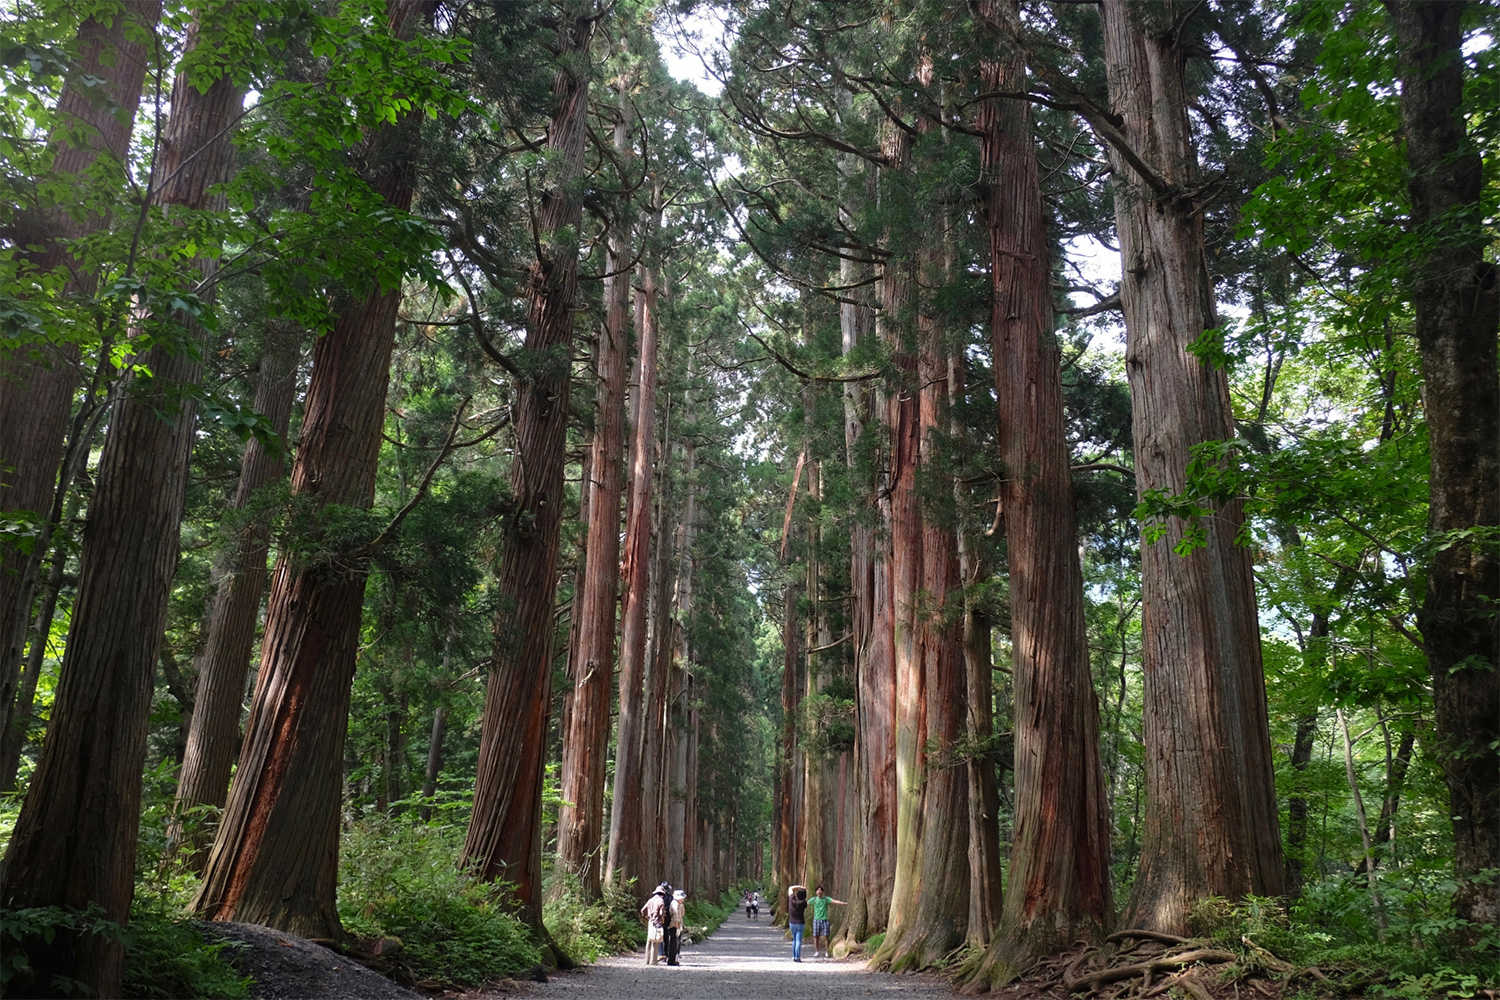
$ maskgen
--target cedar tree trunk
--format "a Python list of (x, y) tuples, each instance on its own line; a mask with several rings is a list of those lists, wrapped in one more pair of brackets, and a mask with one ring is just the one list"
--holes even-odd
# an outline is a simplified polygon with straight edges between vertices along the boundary
[[(10, 730), (29, 723), (29, 714), (13, 716), (35, 585), (55, 526), (49, 523), (74, 393), (79, 381), (79, 350), (75, 341), (26, 345), (0, 353), (0, 516), (34, 516), (38, 532), (25, 550), (14, 545), (8, 532), (0, 535), (0, 733), (18, 745), (24, 735)], [(80, 25), (76, 38), (77, 54), (55, 110), (57, 122), (48, 141), (51, 178), (80, 178), (102, 158), (123, 165), (149, 59), (149, 43), (161, 14), (162, 0), (126, 0), (108, 23), (91, 16)], [(64, 267), (70, 270), (61, 292), (65, 298), (86, 298), (94, 294), (95, 276), (78, 270), (66, 243), (107, 224), (105, 217), (71, 215), (68, 205), (50, 205), (30, 214), (12, 209), (15, 218), (0, 224), (0, 236), (11, 246), (27, 248), (19, 253), (23, 270), (42, 279)], [(15, 773), (8, 760), (0, 787), (10, 789)]]
[(1500, 797), (1500, 594), (1500, 379), (1497, 373), (1497, 330), (1500, 314), (1496, 266), (1485, 257), (1494, 235), (1484, 226), (1482, 193), (1485, 182), (1482, 158), (1466, 133), (1464, 106), (1463, 3), (1386, 0), (1397, 38), (1413, 232), (1424, 239), (1411, 278), (1431, 458), (1428, 536), (1433, 548), (1420, 620), (1433, 685), (1437, 739), (1450, 800), (1459, 891), (1455, 903), (1458, 916), (1482, 927), (1500, 924)]
[[(1235, 542), (1244, 516), (1239, 502), (1211, 503), (1201, 545), (1185, 557), (1173, 552), (1188, 530), (1179, 518), (1170, 519), (1161, 538), (1142, 538), (1144, 720), (1147, 807), (1140, 865), (1126, 919), (1127, 926), (1181, 933), (1194, 902), (1209, 896), (1279, 895), (1283, 877), (1256, 607), (1249, 552)], [(1225, 373), (1188, 351), (1204, 332), (1217, 326), (1212, 286), (1204, 256), (1202, 215), (1191, 195), (1198, 173), (1188, 125), (1181, 24), (1190, 4), (1103, 0), (1102, 10), (1110, 99), (1124, 139), (1110, 148), (1123, 272), (1122, 288), (1138, 494), (1183, 492), (1193, 446), (1235, 436)]]
[[(610, 697), (614, 687), (614, 650), (619, 577), (620, 519), (624, 441), (624, 389), (628, 364), (630, 227), (622, 210), (611, 223), (604, 290), (605, 316), (595, 353), (597, 404), (588, 468), (590, 495), (575, 655), (571, 664), (573, 695), (563, 745), (557, 855), (563, 869), (577, 874), (585, 899), (597, 899), (601, 891), (605, 770), (610, 730)], [(629, 130), (621, 85), (621, 115), (614, 132), (615, 154), (624, 160), (630, 153)]]
[[(1090, 667), (1058, 352), (1053, 330), (1049, 257), (1028, 101), (991, 98), (981, 107), (983, 204), (990, 242), (992, 289), (991, 339), (999, 417), (999, 453), (1004, 471), (999, 498), (1004, 515), (1011, 615), (1015, 734), (1015, 817), (1002, 926), (969, 982), (995, 987), (1024, 971), (1034, 959), (1099, 935), (1112, 919), (1108, 798), (1099, 757), (1098, 711)], [(1012, 47), (983, 61), (984, 89), (1012, 93), (1027, 86), (1021, 51)], [(1013, 0), (984, 0), (980, 13), (998, 19), (997, 5)]]
[(461, 858), (485, 880), (503, 879), (515, 885), (524, 921), (541, 931), (541, 797), (546, 755), (554, 615), (569, 389), (569, 368), (577, 287), (579, 202), (572, 192), (582, 169), (586, 127), (592, 16), (576, 12), (564, 19), (559, 30), (560, 66), (554, 79), (554, 114), (548, 149), (557, 166), (543, 198), (537, 223), (542, 254), (530, 270), (525, 377), (516, 387), (516, 457), (511, 468), (512, 513), (505, 520), (502, 551), (496, 578), (499, 601), (494, 627), (494, 646), (483, 717), (474, 807)]
[[(258, 615), (267, 575), (266, 562), (269, 545), (269, 512), (252, 512), (229, 544), (221, 563), (215, 566), (216, 586), (209, 611), (203, 648), (196, 661), (197, 688), (173, 810), (178, 815), (201, 806), (223, 807), (240, 738), (239, 721), (247, 674), (259, 624)], [(285, 438), (294, 401), (300, 336), (294, 329), (274, 324), (267, 331), (267, 342), (261, 360), (254, 407), (279, 437)], [(247, 444), (232, 509), (243, 512), (258, 492), (282, 478), (285, 469), (281, 458), (255, 437)], [(198, 825), (199, 834), (187, 846), (191, 854), (190, 867), (201, 872), (210, 842)], [(186, 835), (179, 821), (173, 829), (174, 838)]]
[[(343, 756), (369, 554), (362, 546), (313, 562), (294, 550), (283, 552), (273, 573), (256, 687), (233, 783), (192, 909), (203, 919), (258, 923), (310, 938), (336, 938), (342, 933), (335, 905)], [(341, 309), (331, 330), (317, 341), (291, 484), (292, 496), (316, 512), (333, 507), (369, 508), (372, 504), (400, 290), (377, 290)], [(374, 132), (369, 139), (367, 183), (396, 211), (406, 211), (412, 202), (420, 114), (414, 112)], [(433, 14), (432, 0), (393, 0), (388, 5), (389, 29), (396, 38), (407, 39)]]

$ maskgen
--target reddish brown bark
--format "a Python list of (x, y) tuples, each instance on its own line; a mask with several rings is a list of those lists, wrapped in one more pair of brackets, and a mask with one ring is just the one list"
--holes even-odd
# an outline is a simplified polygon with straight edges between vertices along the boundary
[[(1279, 895), (1282, 871), (1257, 617), (1249, 553), (1235, 542), (1243, 517), (1240, 503), (1219, 504), (1202, 522), (1205, 543), (1185, 558), (1174, 552), (1187, 527), (1174, 517), (1159, 540), (1142, 540), (1144, 720), (1147, 808), (1141, 862), (1125, 921), (1132, 926), (1182, 933), (1193, 902), (1207, 896)], [(1187, 349), (1217, 323), (1212, 285), (1204, 257), (1202, 216), (1189, 196), (1198, 170), (1188, 124), (1178, 5), (1104, 0), (1102, 9), (1110, 98), (1123, 138), (1110, 148), (1123, 270), (1122, 288), (1138, 492), (1182, 493), (1193, 446), (1234, 437), (1226, 375)]]
[[(605, 317), (595, 354), (597, 405), (588, 468), (590, 494), (584, 568), (577, 622), (577, 645), (569, 667), (574, 691), (563, 746), (557, 852), (559, 864), (578, 875), (585, 898), (599, 897), (604, 863), (603, 808), (614, 674), (616, 611), (618, 606), (620, 513), (624, 446), (624, 388), (628, 365), (629, 279), (626, 270), (631, 251), (630, 230), (622, 214), (611, 223), (604, 293)], [(614, 132), (615, 155), (626, 158), (631, 150), (624, 108)]]
[(1483, 536), (1500, 526), (1500, 363), (1496, 362), (1500, 298), (1496, 266), (1485, 257), (1492, 236), (1482, 221), (1485, 178), (1481, 154), (1467, 134), (1464, 104), (1464, 16), (1468, 3), (1386, 0), (1398, 39), (1412, 228), (1424, 241), (1412, 275), (1412, 299), (1421, 358), (1430, 455), (1428, 536), (1436, 546), (1427, 572), (1427, 590), (1419, 617), (1432, 680), (1438, 744), (1450, 800), (1459, 888), (1455, 903), (1457, 914), (1479, 928), (1500, 923), (1500, 886), (1493, 874), (1500, 866), (1500, 661), (1500, 548)]
[[(969, 982), (994, 986), (1016, 975), (1038, 957), (1101, 933), (1112, 919), (1108, 801), (1100, 763), (1097, 702), (1092, 685), (1061, 386), (1059, 354), (1053, 331), (1047, 242), (1028, 102), (991, 98), (981, 109), (984, 210), (989, 233), (992, 285), (991, 339), (999, 414), (999, 449), (1005, 472), (1000, 495), (1006, 530), (1013, 658), (1015, 739), (1015, 822), (1002, 927)], [(988, 91), (1013, 92), (1026, 88), (1026, 71), (1020, 52), (1014, 49), (982, 62), (983, 85)], [(1001, 0), (985, 0), (980, 13), (997, 21)]]
[[(921, 787), (927, 760), (922, 750), (926, 735), (922, 661), (920, 653), (918, 605), (922, 566), (920, 504), (916, 487), (920, 437), (916, 363), (911, 320), (914, 257), (904, 250), (888, 259), (880, 284), (881, 309), (877, 322), (878, 335), (893, 357), (899, 380), (888, 399), (890, 436), (890, 557), (894, 707), (892, 735), (895, 773), (895, 827), (893, 876), (885, 941), (874, 957), (877, 964), (902, 967), (913, 948), (906, 938), (912, 933), (920, 889)], [(909, 169), (910, 143), (904, 132), (890, 127), (885, 150), (893, 184)]]
[(796, 583), (787, 583), (782, 592), (783, 617), (782, 626), (783, 664), (781, 691), (782, 725), (776, 760), (775, 845), (773, 856), (773, 913), (783, 923), (786, 918), (785, 888), (799, 882), (800, 845), (802, 841), (802, 776), (799, 764), (797, 715), (800, 709), (802, 687), (800, 641), (796, 608), (800, 599), (800, 589)]
[[(0, 732), (7, 747), (20, 745), (24, 733), (12, 729), (29, 723), (29, 702), (20, 716), (14, 714), (35, 587), (56, 524), (47, 516), (62, 505), (54, 502), (74, 392), (80, 380), (78, 343), (66, 337), (62, 343), (31, 344), (0, 353), (0, 516), (33, 516), (38, 532), (27, 549), (15, 546), (9, 532), (0, 537)], [(77, 54), (57, 105), (57, 124), (48, 140), (52, 178), (80, 178), (102, 158), (123, 164), (147, 66), (150, 40), (161, 13), (161, 0), (127, 0), (108, 22), (90, 16), (79, 28), (76, 41)], [(25, 269), (40, 278), (67, 266), (70, 272), (61, 292), (65, 298), (87, 298), (93, 294), (96, 278), (76, 267), (66, 243), (107, 224), (101, 215), (78, 217), (75, 206), (50, 204), (19, 212), (0, 227), (10, 244), (19, 247)], [(10, 788), (15, 772), (8, 753), (0, 787)]]
[[(239, 742), (240, 710), (258, 625), (258, 614), (267, 576), (266, 561), (269, 544), (269, 515), (252, 513), (229, 544), (222, 562), (215, 567), (216, 586), (208, 616), (203, 649), (196, 661), (197, 688), (173, 809), (180, 815), (201, 806), (223, 807)], [(272, 324), (268, 331), (253, 408), (279, 437), (285, 437), (295, 396), (300, 334), (293, 329)], [(243, 512), (256, 493), (285, 475), (281, 457), (256, 438), (247, 444), (232, 509)], [(187, 845), (194, 870), (202, 870), (210, 838), (202, 837)], [(206, 829), (190, 822), (189, 829)], [(173, 836), (182, 836), (180, 826)]]
[[(149, 376), (139, 374), (115, 407), (100, 462), (80, 564), (80, 580), (48, 736), (6, 856), (3, 898), (6, 908), (55, 905), (78, 909), (97, 903), (109, 920), (126, 923), (132, 894), (141, 785), (153, 674), (164, 624), (185, 495), (193, 425), (190, 391), (202, 379), (203, 329), (185, 317), (151, 317), (159, 341), (142, 359)], [(173, 93), (173, 112), (163, 133), (161, 185), (153, 195), (170, 217), (173, 207), (204, 208), (209, 187), (221, 180), (230, 159), (227, 126), (242, 101), (242, 90), (227, 74), (202, 91), (179, 74)], [(35, 987), (49, 993), (53, 974), (69, 976), (102, 995), (118, 994), (124, 949), (117, 938), (64, 931), (50, 941), (27, 942), (31, 981), (6, 986), (19, 995)], [(211, 22), (189, 29), (190, 50), (215, 29)]]
[(569, 396), (569, 362), (577, 287), (579, 203), (572, 190), (582, 169), (589, 76), (589, 45), (594, 25), (592, 17), (578, 12), (561, 22), (559, 44), (562, 55), (554, 83), (554, 112), (548, 148), (558, 167), (544, 196), (538, 218), (542, 255), (529, 273), (526, 352), (529, 376), (517, 384), (516, 421), (517, 453), (509, 479), (515, 507), (504, 525), (503, 548), (496, 576), (499, 604), (494, 626), (494, 645), (483, 718), (474, 806), (461, 860), (487, 880), (503, 879), (515, 886), (522, 918), (541, 931), (541, 794), (546, 755), (555, 592), (563, 495), (564, 448)]
[[(292, 552), (283, 553), (273, 574), (256, 688), (233, 783), (193, 908), (202, 918), (262, 923), (306, 937), (336, 938), (341, 930), (335, 903), (343, 751), (369, 555), (357, 548), (328, 559), (311, 560)], [(372, 503), (400, 290), (375, 291), (339, 312), (332, 330), (316, 342), (299, 444), (291, 476), (292, 494), (313, 510), (337, 506), (368, 508)], [(394, 210), (405, 211), (412, 202), (419, 112), (374, 132), (369, 141), (370, 185)], [(388, 6), (390, 32), (408, 39), (433, 12), (432, 0), (394, 0)]]
[[(992, 662), (992, 619), (977, 591), (989, 574), (988, 562), (980, 549), (980, 532), (969, 510), (973, 502), (955, 466), (954, 492), (959, 580), (963, 587), (962, 642), (966, 683), (966, 742), (972, 748), (988, 746), (994, 737)], [(998, 825), (1000, 803), (995, 765), (991, 755), (972, 752), (964, 767), (968, 787), (969, 825), (969, 884), (968, 944), (979, 949), (987, 945), (1000, 920), (1003, 882)], [(964, 398), (964, 356), (950, 346), (948, 358), (948, 383), (954, 404)], [(950, 437), (955, 443), (964, 440), (965, 430), (956, 415), (957, 405), (950, 407)]]
[(893, 960), (897, 966), (928, 967), (939, 963), (966, 939), (970, 889), (968, 865), (954, 862), (969, 855), (968, 775), (951, 761), (967, 732), (967, 677), (962, 645), (959, 582), (954, 513), (950, 508), (941, 438), (948, 428), (948, 355), (943, 318), (934, 305), (935, 291), (948, 283), (951, 267), (951, 234), (946, 211), (939, 213), (937, 231), (918, 250), (921, 290), (917, 311), (918, 471), (922, 495), (919, 605), (914, 623), (919, 641), (921, 705), (921, 808), (917, 899), (895, 902), (910, 909)]
[(656, 443), (655, 424), (657, 369), (657, 332), (654, 278), (650, 278), (649, 297), (645, 289), (637, 303), (639, 340), (629, 494), (625, 544), (618, 694), (619, 709), (615, 769), (606, 880), (621, 887), (631, 879), (649, 880), (651, 874), (645, 870), (646, 815), (640, 794), (645, 773), (644, 742), (649, 719), (645, 686), (648, 660), (647, 613), (651, 595), (651, 488)]

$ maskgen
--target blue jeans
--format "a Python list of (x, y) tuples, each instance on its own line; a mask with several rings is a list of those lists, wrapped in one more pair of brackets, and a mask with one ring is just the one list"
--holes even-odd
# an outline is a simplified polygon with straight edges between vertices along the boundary
[(788, 926), (792, 936), (792, 947), (794, 959), (800, 961), (805, 923), (801, 923), (789, 922)]

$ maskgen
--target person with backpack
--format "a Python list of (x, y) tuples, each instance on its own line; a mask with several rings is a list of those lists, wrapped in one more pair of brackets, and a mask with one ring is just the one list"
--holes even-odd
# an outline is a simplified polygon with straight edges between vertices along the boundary
[(678, 966), (685, 919), (685, 891), (681, 889), (674, 890), (669, 905), (668, 919), (665, 929), (665, 953), (668, 966)]
[(792, 936), (792, 949), (794, 962), (800, 962), (808, 899), (806, 886), (798, 884), (788, 888), (788, 928)]
[(669, 921), (670, 888), (666, 882), (661, 882), (639, 911), (647, 925), (647, 937), (645, 959), (646, 965), (654, 965), (659, 962), (665, 935), (665, 929)]

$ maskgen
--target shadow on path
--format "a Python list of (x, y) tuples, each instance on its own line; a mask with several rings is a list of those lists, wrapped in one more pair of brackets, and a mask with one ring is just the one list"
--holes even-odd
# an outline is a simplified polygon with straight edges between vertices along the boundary
[(678, 967), (644, 965), (643, 952), (609, 958), (583, 970), (556, 975), (546, 984), (521, 984), (520, 991), (506, 996), (530, 998), (617, 998), (621, 1000), (838, 1000), (898, 995), (923, 1000), (951, 1000), (954, 994), (944, 981), (932, 976), (883, 974), (869, 971), (862, 960), (829, 960), (811, 957), (811, 938), (807, 939), (801, 964), (792, 961), (790, 943), (782, 929), (770, 926), (768, 918), (749, 920), (741, 912), (732, 914), (714, 935), (683, 950)]

